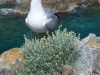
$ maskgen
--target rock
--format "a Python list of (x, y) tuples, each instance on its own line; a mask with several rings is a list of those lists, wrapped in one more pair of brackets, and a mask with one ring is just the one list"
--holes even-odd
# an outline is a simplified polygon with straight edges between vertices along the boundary
[(52, 75), (62, 75), (58, 72), (54, 72), (54, 74)]
[(20, 52), (20, 49), (18, 48), (14, 48), (12, 49), (11, 49), (5, 52), (1, 55), (0, 56), (0, 75), (17, 75), (17, 69), (18, 67), (23, 65), (23, 60), (22, 62), (23, 56)]
[[(75, 63), (75, 69), (69, 65), (65, 65), (62, 70), (61, 74), (58, 72), (54, 72), (54, 75), (74, 75), (72, 74), (77, 75), (91, 75), (89, 74), (96, 75), (100, 75), (100, 37), (98, 37), (94, 34), (90, 33), (89, 36), (88, 36), (80, 41), (79, 44), (81, 48), (80, 56), (79, 57)], [(23, 66), (24, 65), (23, 60), (23, 56), (20, 51), (20, 48), (14, 48), (12, 49), (11, 49), (7, 51), (0, 55), (0, 75), (18, 75), (17, 73), (17, 69), (19, 66)]]
[(92, 71), (95, 70), (99, 72), (100, 72), (100, 37), (98, 37), (94, 34), (90, 33), (89, 36), (81, 40), (79, 44), (80, 44), (81, 49), (81, 53), (79, 54), (81, 54), (79, 58), (77, 60), (75, 64), (76, 69), (79, 73), (79, 75), (85, 75), (83, 74), (88, 75), (94, 72)]
[(75, 75), (73, 74), (77, 75), (74, 73), (74, 69), (69, 65), (66, 65), (63, 67), (62, 74), (63, 75)]
[(20, 2), (18, 6), (16, 6), (16, 8), (14, 10), (15, 13), (25, 14), (28, 13), (30, 5), (30, 1), (32, 0), (20, 0)]
[(100, 0), (98, 0), (99, 5), (100, 4)]
[(74, 68), (69, 65), (64, 65), (62, 69), (62, 72), (61, 73), (57, 72), (56, 73), (55, 71), (53, 75), (78, 75), (78, 74)]
[(94, 34), (90, 33), (89, 36), (88, 36), (85, 38), (81, 40), (79, 44), (80, 44), (80, 47), (82, 47), (86, 45), (87, 44), (92, 47), (93, 46), (98, 46), (100, 42), (100, 37), (98, 37)]
[(13, 12), (13, 9), (8, 8), (10, 9), (7, 8), (3, 8), (1, 9), (0, 10), (0, 15), (8, 15), (8, 14)]
[[(57, 13), (68, 12), (73, 10), (77, 7), (81, 5), (82, 3), (88, 3), (88, 1), (91, 5), (91, 2), (98, 1), (96, 0), (42, 0), (43, 6), (45, 10), (49, 9), (53, 9), (53, 8), (57, 10), (55, 12)], [(32, 0), (0, 0), (0, 4), (5, 3), (3, 4), (8, 3), (12, 4), (11, 3), (15, 4), (15, 8), (13, 10), (14, 13), (27, 14), (29, 11), (30, 5), (30, 1)], [(87, 6), (86, 4), (84, 5)]]
[[(56, 9), (57, 14), (58, 13), (71, 11), (77, 7), (80, 6), (78, 5), (87, 1), (89, 0), (87, 0), (42, 0), (43, 6), (45, 9), (45, 10), (50, 9), (54, 9), (52, 8)], [(30, 5), (30, 1), (28, 0), (20, 0), (20, 4), (17, 6), (16, 7), (14, 11), (14, 12), (24, 14), (28, 13)], [(96, 1), (94, 0), (90, 0), (88, 1), (92, 2), (90, 1)]]
[(1, 3), (13, 2), (17, 1), (15, 0), (0, 0)]

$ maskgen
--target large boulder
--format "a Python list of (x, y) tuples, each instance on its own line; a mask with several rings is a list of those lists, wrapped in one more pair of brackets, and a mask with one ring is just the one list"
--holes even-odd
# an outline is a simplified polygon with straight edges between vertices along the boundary
[(0, 56), (0, 75), (17, 75), (17, 71), (18, 73), (17, 68), (23, 65), (23, 60), (22, 62), (23, 56), (21, 53), (19, 48), (14, 48), (12, 49), (11, 49), (5, 52), (1, 55)]
[(80, 41), (79, 46), (81, 47), (81, 51), (80, 56), (77, 60), (75, 64), (76, 70), (78, 71), (79, 75), (90, 75), (92, 72), (93, 75), (98, 74), (96, 75), (100, 75), (100, 37), (98, 37), (94, 34), (90, 33), (88, 37), (85, 38)]

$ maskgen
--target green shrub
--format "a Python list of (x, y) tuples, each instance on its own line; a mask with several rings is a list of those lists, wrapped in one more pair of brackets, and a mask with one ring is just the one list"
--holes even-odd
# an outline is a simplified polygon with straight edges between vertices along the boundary
[(53, 32), (51, 37), (48, 33), (48, 37), (46, 39), (45, 37), (40, 39), (41, 40), (37, 39), (28, 40), (25, 35), (25, 44), (22, 46), (21, 51), (24, 55), (24, 61), (25, 65), (24, 67), (20, 69), (20, 75), (31, 75), (36, 73), (38, 75), (53, 75), (53, 72), (58, 71), (58, 72), (61, 71), (62, 67), (66, 64), (73, 65), (75, 61), (76, 60), (79, 53), (78, 43), (79, 39), (79, 38), (78, 36), (77, 38), (75, 33), (71, 31), (72, 32), (67, 32), (67, 31), (65, 28), (62, 32), (60, 29), (60, 27), (54, 34)]

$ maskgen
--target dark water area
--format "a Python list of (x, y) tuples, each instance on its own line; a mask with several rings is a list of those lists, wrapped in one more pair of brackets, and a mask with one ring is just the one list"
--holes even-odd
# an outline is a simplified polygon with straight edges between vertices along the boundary
[[(95, 7), (95, 9), (93, 4), (92, 6), (90, 6), (86, 8), (79, 8), (69, 13), (65, 13), (61, 16), (60, 17), (59, 25), (62, 25), (62, 29), (67, 28), (68, 31), (73, 31), (78, 34), (80, 34), (81, 39), (86, 37), (90, 34), (88, 33), (93, 33), (97, 35), (98, 36), (100, 36), (100, 11), (98, 7)], [(5, 16), (0, 15), (0, 54), (5, 51), (9, 50), (9, 49), (22, 46), (22, 45), (24, 42), (24, 38), (23, 34), (25, 34), (30, 31), (32, 31), (26, 26), (25, 21), (26, 15), (21, 15), (19, 16), (10, 14), (10, 15)]]
[(13, 17), (10, 16), (10, 17), (5, 16), (4, 18), (0, 19), (0, 53), (1, 53), (12, 48), (19, 47), (24, 43), (24, 39), (23, 34), (24, 34), (29, 31), (29, 27), (28, 29), (25, 23), (25, 19), (24, 21), (25, 17), (26, 16), (15, 17), (11, 16)]

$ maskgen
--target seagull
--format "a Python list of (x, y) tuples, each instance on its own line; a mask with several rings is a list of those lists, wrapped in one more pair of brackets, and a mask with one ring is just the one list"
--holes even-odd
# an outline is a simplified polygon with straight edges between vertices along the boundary
[(28, 14), (26, 19), (25, 20), (27, 26), (33, 31), (37, 33), (43, 33), (47, 31), (51, 31), (51, 32), (56, 30), (58, 25), (58, 18), (54, 13), (55, 10), (54, 9), (48, 10), (44, 10), (42, 5), (42, 1), (40, 0), (31, 0), (30, 10)]

